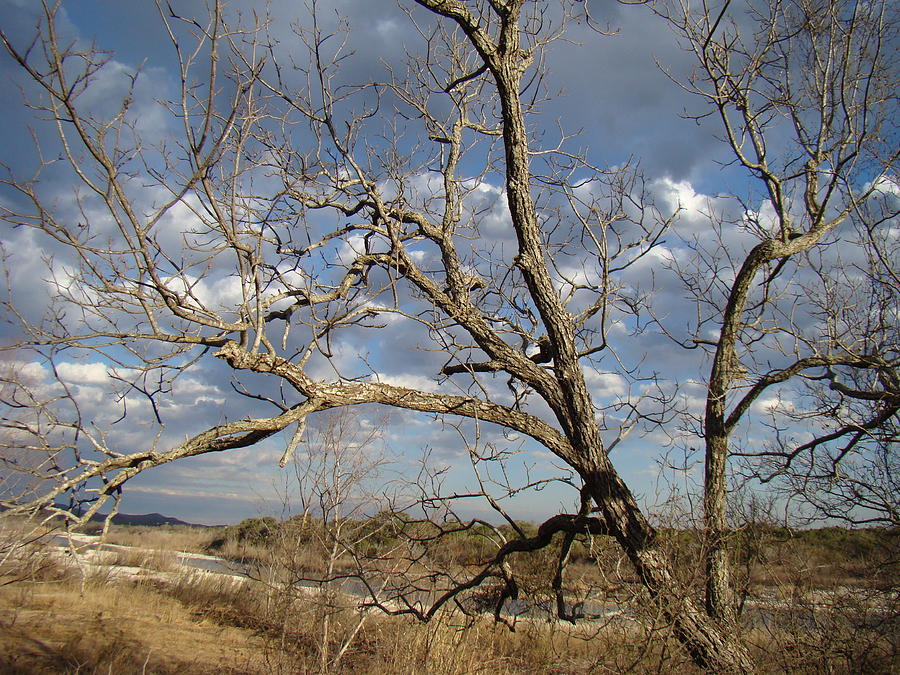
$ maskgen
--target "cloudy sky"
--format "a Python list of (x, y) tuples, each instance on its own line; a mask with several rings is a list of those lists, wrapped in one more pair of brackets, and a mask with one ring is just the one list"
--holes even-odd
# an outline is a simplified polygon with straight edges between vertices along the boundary
[[(661, 318), (672, 332), (686, 334), (692, 308), (666, 264), (687, 253), (683, 243), (709, 226), (705, 215), (710, 209), (734, 213), (735, 203), (724, 195), (743, 194), (746, 188), (740, 171), (722, 166), (729, 158), (711, 125), (684, 118), (683, 114), (702, 112), (701, 103), (676, 86), (661, 70), (680, 78), (691, 70), (691, 56), (677, 45), (671, 30), (645, 7), (591, 1), (594, 21), (611, 34), (602, 36), (577, 20), (547, 54), (545, 86), (549, 94), (536, 121), (553, 143), (554, 133), (580, 134), (569, 147), (587, 150), (591, 163), (605, 168), (637, 163), (661, 213), (682, 212), (669, 243), (632, 270), (634, 284), (653, 282)], [(98, 109), (125, 96), (130, 74), (141, 68), (134, 93), (141, 134), (157, 143), (177, 136), (177, 126), (155, 102), (178, 94), (173, 55), (154, 4), (148, 0), (64, 0), (58, 28), (66, 39), (108, 50), (112, 57), (87, 95)], [(288, 439), (278, 436), (252, 448), (185, 460), (145, 473), (128, 485), (122, 510), (133, 513), (156, 511), (194, 522), (221, 523), (279, 510), (284, 487), (293, 479), (276, 465)], [(147, 402), (131, 400), (126, 422), (117, 422), (121, 409), (108, 403), (116, 372), (97, 355), (63, 354), (57, 360), (57, 375), (78, 397), (82, 414), (96, 429), (108, 428), (123, 452), (157, 443), (162, 448), (217, 422), (256, 412), (255, 404), (234, 394), (229, 369), (206, 357), (180, 379), (156, 410), (166, 425), (161, 433)], [(413, 474), (424, 456), (437, 469), (446, 469), (448, 490), (464, 491), (473, 485), (466, 446), (477, 434), (470, 423), (454, 429), (423, 415), (365, 408), (355, 420), (364, 430), (381, 423), (385, 430), (370, 452), (390, 458), (375, 481), (385, 485)], [(398, 65), (405, 51), (420, 52), (423, 44), (406, 13), (392, 0), (324, 0), (319, 3), (323, 23), (330, 26), (346, 21), (350, 27), (349, 50), (341, 75), (348, 82), (384, 81), (386, 65)], [(336, 368), (352, 370), (362, 358), (376, 369), (383, 381), (434, 389), (436, 356), (423, 348), (421, 337), (390, 324), (381, 333), (349, 333), (333, 350)], [(44, 280), (65, 271), (66, 254), (31, 230), (5, 228), (0, 235), (8, 258), (9, 286), (17, 304), (32, 319), (52, 303), (53, 292)], [(25, 108), (22, 98), (39, 95), (5, 53), (0, 59), (4, 91), (0, 106), (6, 132), (0, 160), (22, 177), (37, 166), (35, 143), (54, 153), (53, 128)], [(624, 366), (637, 365), (659, 375), (667, 391), (678, 391), (685, 403), (697, 411), (705, 391), (698, 383), (707, 367), (701, 353), (684, 351), (657, 330), (636, 337), (622, 329), (618, 350)], [(617, 467), (633, 490), (649, 505), (668, 492), (658, 465), (669, 449), (665, 432), (638, 430), (612, 454)], [(495, 429), (479, 429), (479, 442), (519, 452), (511, 470), (515, 480), (566, 475), (549, 453)], [(0, 0), (0, 26), (20, 48), (34, 33), (36, 3), (30, 0)], [(530, 493), (514, 502), (513, 514), (534, 520), (571, 506), (572, 492), (556, 488)], [(502, 240), (506, 221), (499, 186), (488, 177), (479, 189), (486, 207), (481, 231)], [(291, 49), (291, 22), (309, 22), (308, 16), (297, 14), (303, 3), (277, 0), (270, 4), (273, 31), (286, 53)], [(613, 366), (586, 373), (600, 400), (609, 403), (635, 392)], [(40, 189), (62, 208), (74, 200), (71, 174), (45, 170)], [(197, 286), (207, 302), (226, 306), (233, 291), (222, 277), (220, 283)], [(172, 5), (183, 16), (203, 16), (205, 3), (199, 0), (173, 0)], [(228, 4), (232, 15), (250, 17), (259, 3), (236, 0)], [(46, 364), (17, 362), (36, 381), (49, 377)], [(274, 385), (248, 377), (241, 384), (270, 394)], [(729, 242), (737, 250), (746, 249), (751, 239), (732, 231)], [(15, 340), (15, 327), (4, 326), (4, 340)], [(6, 189), (0, 199), (12, 204), (17, 197)], [(324, 378), (329, 365), (319, 364)]]

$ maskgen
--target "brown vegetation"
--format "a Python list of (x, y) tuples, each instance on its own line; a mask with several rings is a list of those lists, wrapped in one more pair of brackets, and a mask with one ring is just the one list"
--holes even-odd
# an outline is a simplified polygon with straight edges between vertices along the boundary
[[(0, 595), (0, 665), (4, 673), (318, 673), (318, 626), (315, 600), (285, 605), (262, 584), (236, 584), (207, 575), (199, 577), (181, 576), (172, 585), (151, 581), (113, 583), (101, 577), (89, 581), (82, 596), (77, 575), (60, 567), (52, 574), (30, 584), (5, 587)], [(357, 637), (337, 673), (431, 673), (435, 675), (474, 673), (586, 673), (601, 668), (587, 639), (594, 631), (535, 622), (522, 622), (515, 634), (487, 619), (469, 620), (447, 613), (426, 625), (404, 618), (393, 620), (382, 617), (369, 622)], [(601, 639), (608, 643), (602, 666), (619, 672), (638, 661), (647, 665), (672, 660), (671, 646), (663, 640), (648, 653), (645, 631), (631, 624), (608, 629)], [(338, 645), (353, 624), (355, 612), (349, 606), (337, 614), (333, 641)]]
[[(591, 564), (587, 550), (580, 551), (574, 564), (582, 591), (591, 588), (594, 600), (617, 602), (627, 613), (573, 626), (565, 622), (520, 617), (514, 633), (485, 615), (468, 617), (457, 611), (442, 611), (426, 624), (407, 618), (360, 612), (356, 596), (277, 583), (274, 574), (290, 578), (283, 534), (297, 529), (297, 522), (267, 522), (269, 535), (241, 542), (240, 535), (259, 531), (259, 518), (235, 527), (202, 529), (112, 527), (110, 541), (139, 543), (141, 550), (117, 550), (106, 562), (150, 565), (148, 573), (125, 580), (94, 566), (88, 571), (57, 561), (43, 564), (30, 580), (0, 586), (0, 673), (430, 673), (436, 675), (474, 673), (694, 672), (667, 626), (629, 602), (640, 592), (636, 580), (616, 573), (622, 562), (600, 552), (601, 565)], [(773, 527), (747, 532), (735, 551), (751, 560), (741, 619), (742, 632), (762, 672), (890, 673), (900, 665), (896, 571), (897, 533), (886, 529), (852, 531), (835, 528), (794, 532)], [(255, 571), (269, 570), (269, 578), (257, 581), (195, 572), (177, 567), (171, 543), (181, 550), (201, 551), (215, 544), (221, 550), (252, 552)], [(460, 533), (444, 553), (447, 563), (461, 565), (485, 552), (478, 533)], [(682, 560), (696, 559), (697, 535), (669, 530), (664, 538)], [(535, 584), (525, 592), (551, 594), (538, 582), (547, 572), (536, 568), (523, 575)], [(314, 549), (303, 549), (304, 573), (313, 575)], [(702, 574), (691, 582), (691, 565), (684, 565), (685, 581), (702, 589)], [(4, 578), (18, 571), (10, 560)], [(323, 644), (325, 616), (328, 620), (327, 644)], [(522, 558), (522, 564), (537, 565), (533, 558)]]

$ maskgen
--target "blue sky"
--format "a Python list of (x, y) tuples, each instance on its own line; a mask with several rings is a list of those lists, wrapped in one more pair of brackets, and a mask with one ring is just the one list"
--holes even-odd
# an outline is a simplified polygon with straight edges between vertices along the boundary
[[(639, 165), (648, 191), (663, 217), (680, 209), (680, 218), (659, 249), (623, 277), (637, 289), (653, 287), (657, 317), (673, 335), (687, 336), (695, 310), (670, 267), (692, 255), (687, 243), (708, 231), (711, 210), (740, 221), (741, 209), (730, 196), (746, 192), (745, 175), (722, 164), (730, 159), (712, 124), (682, 117), (702, 110), (702, 103), (679, 88), (661, 70), (682, 78), (691, 69), (691, 56), (679, 47), (671, 30), (646, 7), (591, 2), (595, 17), (613, 34), (601, 35), (573, 22), (567, 38), (552, 45), (546, 60), (548, 97), (533, 122), (550, 146), (561, 131), (580, 134), (569, 147), (587, 150), (590, 161), (599, 166)], [(220, 523), (280, 511), (284, 485), (292, 486), (291, 476), (276, 465), (288, 439), (280, 434), (255, 447), (180, 461), (142, 474), (127, 486), (122, 510), (133, 513), (157, 511), (193, 522)], [(129, 418), (119, 423), (120, 409), (108, 405), (113, 380), (109, 361), (92, 354), (65, 353), (57, 361), (59, 377), (75, 391), (84, 413), (98, 429), (108, 427), (118, 448), (139, 448), (157, 442), (162, 448), (217, 422), (255, 413), (265, 407), (234, 395), (230, 370), (215, 359), (201, 359), (159, 403), (165, 427), (161, 434), (145, 401), (130, 399)], [(95, 105), (100, 109), (124, 95), (129, 73), (141, 68), (135, 94), (141, 132), (156, 143), (176, 138), (177, 129), (154, 101), (174, 97), (178, 83), (172, 52), (153, 3), (104, 0), (63, 1), (60, 27), (66, 36), (110, 51), (112, 59), (99, 78)], [(531, 442), (486, 425), (476, 430), (469, 422), (457, 430), (423, 414), (366, 408), (358, 411), (358, 423), (367, 428), (383, 420), (384, 431), (370, 450), (391, 459), (377, 479), (385, 485), (416, 472), (421, 457), (428, 457), (434, 468), (446, 471), (447, 490), (463, 492), (473, 486), (467, 442), (517, 452), (509, 467), (511, 480), (566, 475), (558, 461)], [(622, 376), (627, 369), (660, 379), (660, 391), (679, 396), (690, 411), (698, 412), (705, 394), (700, 382), (709, 366), (700, 350), (683, 350), (657, 329), (633, 335), (623, 320), (610, 335), (617, 340), (618, 363), (608, 359), (591, 367), (587, 377), (599, 402), (611, 404), (640, 393), (647, 383)], [(408, 16), (391, 1), (335, 0), (321, 13), (326, 24), (350, 23), (349, 54), (340, 76), (349, 83), (383, 80), (386, 65), (398, 65), (404, 51), (423, 48)], [(402, 323), (390, 323), (379, 331), (347, 332), (334, 347), (332, 362), (313, 364), (323, 378), (332, 368), (355, 375), (370, 367), (385, 381), (432, 388), (441, 362), (425, 338)], [(10, 287), (18, 304), (37, 316), (51, 302), (52, 292), (42, 281), (72, 263), (61, 250), (32, 231), (6, 229), (1, 236), (11, 263)], [(670, 452), (674, 462), (681, 451), (670, 443), (680, 433), (677, 420), (663, 427), (637, 429), (613, 452), (614, 463), (632, 489), (650, 506), (669, 495), (671, 474), (659, 468)], [(0, 159), (20, 174), (35, 164), (29, 125), (52, 152), (52, 132), (23, 106), (19, 86), (27, 97), (36, 94), (5, 54), (0, 60), (0, 72), (7, 94), (0, 103), (8, 134)], [(516, 498), (512, 511), (518, 518), (537, 519), (572, 506), (574, 492), (561, 485)], [(506, 213), (497, 175), (486, 175), (478, 193), (483, 212), (482, 232), (503, 241)], [(0, 25), (15, 39), (26, 40), (36, 20), (34, 2), (0, 0)], [(290, 22), (309, 20), (297, 14), (300, 3), (282, 0), (270, 3), (273, 30), (286, 53), (290, 50)], [(235, 290), (226, 274), (196, 288), (210, 304), (227, 307)], [(72, 193), (71, 174), (49, 170), (41, 186), (64, 206)], [(275, 396), (278, 383), (247, 375), (239, 385)], [(741, 231), (730, 230), (723, 233), (733, 251), (747, 250), (754, 240)], [(203, 16), (205, 2), (188, 0), (171, 3), (181, 15)], [(259, 3), (230, 2), (229, 12), (247, 17)], [(49, 376), (44, 364), (17, 364), (38, 379)], [(764, 213), (766, 207), (758, 198), (749, 204)], [(771, 397), (758, 408), (784, 404)], [(505, 381), (499, 377), (489, 385), (502, 389)], [(470, 506), (471, 513), (483, 513), (483, 507)], [(8, 191), (0, 199), (15, 199)]]

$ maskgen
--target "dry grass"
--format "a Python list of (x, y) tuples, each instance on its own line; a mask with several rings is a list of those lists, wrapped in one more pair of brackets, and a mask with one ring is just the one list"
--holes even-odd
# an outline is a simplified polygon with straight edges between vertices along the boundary
[(212, 542), (221, 537), (225, 528), (203, 528), (183, 526), (162, 526), (158, 527), (142, 526), (123, 526), (113, 525), (104, 540), (109, 543), (140, 548), (170, 551), (180, 551), (198, 553), (207, 553)]
[(591, 673), (600, 670), (622, 672), (637, 661), (637, 672), (656, 671), (662, 663), (678, 666), (679, 672), (691, 672), (669, 640), (654, 641), (648, 653), (646, 636), (634, 626), (609, 627), (597, 635), (578, 628), (535, 622), (520, 622), (516, 634), (485, 619), (463, 621), (458, 615), (445, 614), (425, 625), (406, 618), (368, 616), (362, 630), (349, 640), (360, 616), (348, 600), (342, 608), (327, 607), (310, 595), (295, 598), (254, 583), (208, 574), (174, 574), (171, 581), (151, 580), (124, 582), (95, 573), (85, 585), (83, 597), (77, 573), (57, 566), (40, 581), (0, 587), (0, 673), (320, 673), (323, 616), (328, 613), (331, 626), (328, 653), (334, 655), (346, 641), (351, 644), (333, 673), (422, 673), (426, 675)]
[(123, 548), (116, 548), (100, 552), (97, 558), (107, 565), (127, 567), (138, 567), (154, 571), (171, 572), (179, 570), (181, 566), (175, 553), (170, 551)]
[[(367, 614), (362, 626), (352, 598), (335, 593), (327, 599), (309, 591), (295, 592), (229, 576), (189, 572), (176, 565), (173, 552), (146, 550), (158, 547), (202, 551), (210, 544), (198, 535), (216, 533), (184, 528), (187, 532), (129, 528), (125, 534), (145, 550), (106, 552), (106, 562), (140, 566), (148, 572), (127, 580), (98, 565), (81, 566), (89, 572), (85, 582), (76, 568), (46, 562), (34, 565), (42, 557), (39, 548), (27, 557), (29, 571), (7, 566), (9, 586), (0, 575), (0, 673), (312, 673), (421, 673), (425, 675), (466, 675), (470, 673), (549, 675), (600, 673), (697, 673), (665, 627), (654, 631), (635, 621), (618, 620), (598, 627), (520, 620), (515, 634), (485, 618), (472, 620), (447, 611), (425, 625), (409, 618)], [(762, 673), (893, 673), (900, 668), (896, 599), (888, 582), (876, 600), (853, 605), (859, 589), (829, 585), (811, 589), (792, 582), (770, 587), (770, 592), (781, 591), (768, 613), (779, 616), (777, 623), (761, 621), (758, 608), (744, 617), (744, 636)], [(266, 547), (251, 543), (224, 542), (232, 555), (262, 555)], [(794, 550), (795, 559), (810, 562), (806, 551)]]
[(0, 589), (0, 669), (4, 673), (181, 673), (268, 673), (260, 654), (261, 640), (252, 633), (198, 619), (187, 606), (148, 587), (88, 584), (83, 597), (77, 583), (57, 580)]
[[(331, 621), (329, 653), (334, 654), (351, 633), (360, 615), (347, 602), (343, 609), (327, 609), (312, 596), (294, 598), (248, 581), (242, 583), (219, 575), (180, 574), (170, 582), (120, 583), (89, 581), (82, 598), (76, 574), (61, 572), (31, 584), (15, 584), (0, 588), (0, 671), (4, 673), (280, 673), (320, 673), (322, 616), (328, 610)], [(495, 675), (547, 675), (636, 672), (696, 672), (666, 631), (653, 633), (633, 622), (614, 622), (598, 629), (522, 620), (514, 634), (486, 618), (469, 621), (447, 612), (426, 625), (409, 619), (371, 615), (333, 673), (420, 673), (424, 675), (464, 675), (480, 673)], [(755, 628), (746, 635), (763, 672), (826, 673), (890, 673), (897, 663), (888, 640), (873, 634), (852, 633), (848, 623), (818, 646), (811, 643), (825, 639), (821, 628), (798, 626), (793, 631)]]

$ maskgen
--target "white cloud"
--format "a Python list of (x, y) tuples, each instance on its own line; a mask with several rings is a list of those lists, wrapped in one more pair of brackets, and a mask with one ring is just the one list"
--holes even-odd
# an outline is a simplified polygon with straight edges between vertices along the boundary
[(405, 373), (407, 374), (377, 374), (377, 381), (386, 384), (394, 386), (415, 389), (422, 391), (435, 393), (439, 391), (440, 387), (438, 383), (430, 378), (415, 374)]
[(5, 376), (13, 377), (18, 381), (27, 385), (38, 385), (46, 380), (48, 373), (47, 369), (42, 365), (36, 362), (29, 362), (18, 360), (2, 362), (2, 371), (10, 370)]
[(226, 401), (226, 397), (220, 397), (200, 396), (195, 399), (194, 404), (197, 405), (209, 404), (216, 405), (223, 405)]
[(235, 310), (243, 301), (243, 289), (241, 280), (236, 276), (215, 277), (210, 276), (202, 278), (186, 273), (182, 273), (177, 276), (172, 276), (162, 279), (165, 286), (182, 297), (185, 304), (192, 307), (220, 311)]
[(865, 185), (865, 189), (872, 189), (874, 186), (874, 192), (879, 195), (891, 195), (894, 197), (900, 197), (900, 180), (894, 176), (882, 176), (874, 183), (870, 182)]
[(693, 221), (704, 218), (709, 209), (709, 197), (696, 192), (688, 180), (675, 181), (668, 177), (664, 177), (654, 182), (652, 186), (665, 203), (669, 213), (681, 211), (681, 217)]
[(239, 486), (234, 486), (230, 489), (223, 490), (221, 486), (203, 487), (195, 485), (178, 488), (155, 486), (146, 486), (134, 484), (128, 487), (129, 492), (150, 494), (154, 495), (179, 498), (204, 498), (218, 500), (222, 499), (237, 500), (249, 502), (258, 502), (261, 496), (254, 493), (247, 493), (239, 490)]
[(610, 372), (603, 372), (590, 368), (585, 368), (585, 379), (587, 383), (594, 391), (598, 395), (604, 397), (621, 396), (627, 393), (627, 383), (620, 375)]
[(181, 395), (196, 395), (212, 393), (221, 393), (221, 389), (217, 386), (206, 383), (192, 377), (182, 377), (177, 382), (177, 393)]
[(744, 215), (744, 220), (752, 226), (757, 226), (767, 232), (775, 232), (778, 225), (778, 220), (776, 212), (770, 200), (764, 200), (757, 210), (747, 210)]
[(68, 362), (61, 362), (56, 365), (57, 373), (64, 382), (81, 385), (104, 385), (108, 383), (110, 378), (110, 371), (107, 365), (99, 362), (84, 363)]
[(760, 398), (755, 401), (752, 408), (755, 413), (774, 415), (781, 414), (790, 414), (796, 412), (797, 408), (793, 400), (783, 398), (783, 395), (775, 395), (767, 397)]

